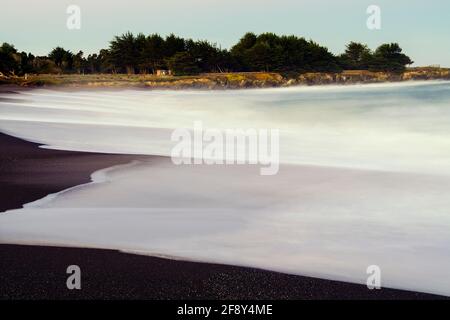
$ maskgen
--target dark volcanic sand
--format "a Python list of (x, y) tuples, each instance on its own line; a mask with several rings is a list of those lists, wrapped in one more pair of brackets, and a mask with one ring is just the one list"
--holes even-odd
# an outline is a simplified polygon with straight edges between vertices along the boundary
[[(249, 268), (202, 263), (184, 262), (122, 253), (110, 250), (12, 245), (0, 244), (0, 299), (433, 299), (442, 297), (431, 295), (390, 289), (368, 290), (366, 286), (299, 276), (289, 275)], [(97, 170), (141, 158), (137, 156), (123, 155), (112, 155), (58, 151), (38, 148), (36, 144), (23, 141), (0, 133), (0, 183), (1, 187), (0, 212), (9, 209), (18, 208), (27, 203), (78, 184), (89, 182), (91, 173)], [(82, 290), (67, 290), (66, 285), (66, 267), (74, 264), (80, 266), (82, 277)]]
[[(430, 299), (439, 297), (430, 295), (389, 289), (368, 290), (365, 286), (277, 273), (250, 268), (170, 260), (122, 253), (110, 250), (7, 245), (0, 245), (0, 299), (175, 299), (381, 299)], [(66, 285), (66, 267), (76, 264), (81, 268), (81, 290), (67, 290)]]
[(91, 173), (98, 170), (120, 164), (125, 164), (137, 159), (149, 157), (126, 155), (115, 155), (61, 151), (39, 148), (37, 144), (24, 141), (4, 134), (0, 134), (0, 181), (1, 191), (0, 212), (15, 208), (20, 208), (23, 204), (37, 200), (49, 194), (63, 190), (73, 186), (89, 182)]

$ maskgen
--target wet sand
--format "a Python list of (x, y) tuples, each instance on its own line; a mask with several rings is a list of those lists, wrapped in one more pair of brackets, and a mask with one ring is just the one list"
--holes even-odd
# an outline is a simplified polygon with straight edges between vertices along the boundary
[(23, 204), (40, 199), (51, 193), (57, 192), (73, 186), (89, 182), (91, 173), (98, 170), (120, 164), (125, 164), (135, 160), (148, 157), (143, 156), (99, 154), (61, 151), (39, 148), (37, 144), (27, 142), (1, 133), (0, 138), (1, 151), (0, 156), (0, 184), (2, 188), (2, 198), (0, 202), (0, 212), (16, 208), (20, 208)]
[[(369, 290), (366, 286), (341, 282), (278, 273), (251, 268), (171, 260), (123, 253), (112, 250), (31, 246), (0, 244), (0, 299), (434, 299), (443, 297), (432, 295), (391, 289)], [(39, 148), (37, 144), (30, 143), (0, 133), (0, 183), (2, 187), (2, 194), (0, 200), (0, 211), (21, 207), (24, 204), (73, 186), (89, 182), (91, 173), (97, 170), (139, 159), (145, 156), (101, 154), (59, 151)], [(82, 290), (67, 290), (66, 285), (66, 268), (70, 265), (79, 265), (82, 272)]]

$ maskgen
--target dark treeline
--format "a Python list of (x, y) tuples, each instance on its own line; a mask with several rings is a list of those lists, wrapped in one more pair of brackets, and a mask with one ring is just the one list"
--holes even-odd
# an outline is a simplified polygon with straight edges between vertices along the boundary
[(172, 34), (164, 38), (157, 34), (150, 35), (126, 33), (113, 39), (108, 49), (103, 49), (98, 53), (85, 56), (82, 51), (75, 53), (59, 47), (54, 48), (47, 56), (35, 56), (30, 53), (17, 51), (12, 45), (5, 43), (0, 47), (0, 72), (6, 75), (22, 75), (28, 73), (133, 73), (149, 74), (161, 69), (170, 71), (176, 75), (188, 75), (209, 72), (271, 71), (278, 72), (338, 72), (344, 69), (401, 72), (413, 61), (404, 54), (398, 43), (384, 44), (373, 51), (363, 44), (352, 42), (348, 44), (344, 53), (337, 56), (321, 45), (296, 36), (279, 36), (272, 33), (257, 34), (247, 33), (229, 50), (222, 49), (215, 44), (205, 41), (180, 38)]

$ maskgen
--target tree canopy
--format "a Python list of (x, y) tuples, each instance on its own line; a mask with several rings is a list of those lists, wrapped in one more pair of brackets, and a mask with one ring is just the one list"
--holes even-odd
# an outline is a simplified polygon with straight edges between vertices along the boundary
[(413, 62), (409, 57), (402, 53), (402, 50), (397, 43), (383, 44), (380, 46), (373, 52), (367, 47), (369, 46), (360, 43), (352, 42), (347, 45), (346, 50), (339, 58), (344, 69), (353, 69), (378, 71), (401, 72), (405, 70), (406, 65), (412, 64)]
[(279, 72), (338, 72), (344, 69), (354, 69), (378, 71), (401, 72), (413, 61), (402, 51), (398, 43), (382, 44), (372, 52), (367, 45), (351, 41), (347, 46), (345, 52), (336, 56), (325, 47), (313, 41), (293, 35), (277, 35), (273, 33), (264, 33), (257, 35), (253, 33), (246, 33), (230, 50), (222, 49), (214, 43), (204, 40), (184, 39), (173, 34), (163, 37), (157, 34), (145, 35), (141, 33), (134, 35), (128, 32), (112, 39), (107, 49), (103, 49), (98, 53), (90, 54), (86, 57), (82, 51), (75, 54), (61, 47), (55, 47), (47, 56), (37, 57), (24, 52), (20, 53), (11, 45), (5, 42), (0, 48), (0, 72), (7, 74), (41, 73), (45, 72), (58, 73), (155, 73), (159, 69), (170, 69), (176, 75), (196, 74), (202, 72), (274, 71)]

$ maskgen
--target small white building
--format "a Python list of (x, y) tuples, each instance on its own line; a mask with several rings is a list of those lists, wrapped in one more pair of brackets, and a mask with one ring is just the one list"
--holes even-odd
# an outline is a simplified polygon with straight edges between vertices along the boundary
[(158, 69), (157, 71), (156, 69), (156, 75), (159, 76), (168, 76), (172, 75), (172, 74), (171, 70), (162, 69)]

